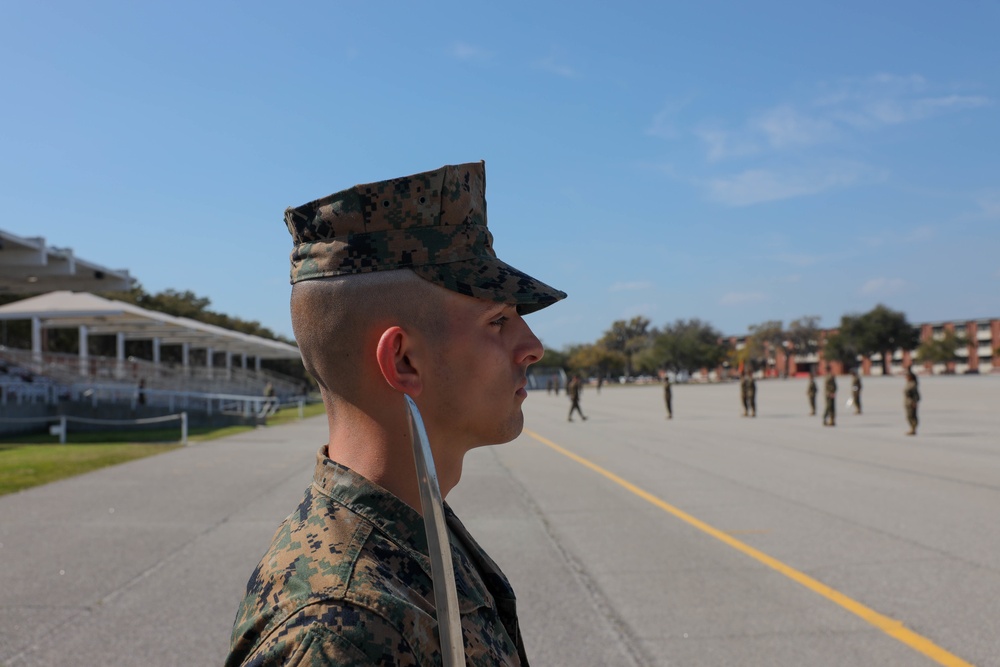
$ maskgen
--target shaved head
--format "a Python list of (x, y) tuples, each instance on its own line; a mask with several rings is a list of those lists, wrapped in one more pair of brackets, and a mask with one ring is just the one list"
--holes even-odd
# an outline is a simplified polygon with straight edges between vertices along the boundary
[(417, 276), (409, 270), (403, 269), (308, 280), (293, 284), (291, 298), (291, 313), (293, 329), (304, 364), (326, 393), (355, 403), (363, 389), (365, 364), (375, 364), (374, 350), (380, 335), (387, 328), (395, 326), (433, 336), (443, 325), (441, 321), (442, 302), (448, 291)]

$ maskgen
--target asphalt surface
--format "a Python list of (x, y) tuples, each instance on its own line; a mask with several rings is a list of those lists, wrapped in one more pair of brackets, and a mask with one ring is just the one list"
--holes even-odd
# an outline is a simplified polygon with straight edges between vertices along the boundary
[[(808, 414), (803, 380), (758, 381), (758, 418), (743, 418), (737, 385), (674, 385), (674, 420), (666, 420), (660, 387), (609, 387), (585, 390), (582, 402), (588, 421), (566, 422), (567, 397), (532, 392), (526, 403), (526, 432), (512, 444), (474, 451), (449, 502), (508, 575), (518, 593), (521, 622), (533, 666), (865, 666), (1000, 665), (1000, 376), (921, 378), (921, 429), (917, 438), (905, 437), (901, 378), (866, 378), (860, 417), (844, 407), (850, 382), (841, 377), (837, 427), (827, 428)], [(226, 654), (231, 626), (246, 581), (280, 520), (294, 508), (311, 475), (315, 452), (326, 437), (323, 417), (189, 447), (0, 498), (0, 664), (7, 667), (35, 665), (220, 665)]]

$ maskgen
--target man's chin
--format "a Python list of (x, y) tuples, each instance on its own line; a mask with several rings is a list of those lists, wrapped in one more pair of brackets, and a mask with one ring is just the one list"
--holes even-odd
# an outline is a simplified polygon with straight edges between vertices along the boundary
[(500, 445), (508, 443), (516, 439), (523, 432), (524, 420), (523, 414), (520, 409), (517, 409), (515, 414), (512, 414), (507, 423), (500, 426), (494, 436), (480, 446)]

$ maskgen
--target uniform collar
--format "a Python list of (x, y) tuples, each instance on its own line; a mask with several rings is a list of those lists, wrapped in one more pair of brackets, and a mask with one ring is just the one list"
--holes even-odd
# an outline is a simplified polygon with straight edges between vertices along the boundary
[[(431, 562), (428, 556), (428, 545), (422, 515), (390, 492), (347, 467), (329, 458), (325, 446), (318, 451), (313, 486), (320, 492), (368, 521), (388, 538), (408, 551), (428, 577), (432, 578)], [(490, 600), (514, 602), (514, 594), (506, 577), (495, 563), (476, 542), (446, 502), (444, 508), (452, 551), (461, 611), (465, 613), (481, 606), (494, 606)]]

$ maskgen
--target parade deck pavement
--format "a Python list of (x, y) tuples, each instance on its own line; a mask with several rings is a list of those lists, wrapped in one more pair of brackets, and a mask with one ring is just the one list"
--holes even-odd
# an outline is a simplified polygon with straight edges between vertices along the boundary
[[(758, 418), (742, 418), (737, 385), (674, 385), (674, 420), (666, 420), (659, 386), (586, 388), (581, 402), (589, 421), (566, 422), (567, 397), (533, 392), (526, 402), (526, 432), (516, 442), (470, 453), (462, 482), (448, 499), (465, 523), (508, 574), (517, 593), (528, 654), (535, 666), (722, 665), (957, 665), (1000, 666), (1000, 416), (1000, 376), (921, 378), (921, 435), (907, 439), (900, 378), (865, 378), (863, 416), (845, 410), (850, 378), (840, 378), (838, 427), (826, 428), (807, 413), (803, 380), (758, 381)], [(247, 580), (279, 522), (294, 508), (311, 477), (316, 452), (326, 436), (323, 417), (206, 442), (0, 498), (0, 663), (6, 667), (45, 665), (220, 665), (226, 656), (233, 619)], [(943, 652), (927, 654), (664, 508), (679, 510), (905, 627)], [(943, 662), (949, 654), (967, 662)]]

